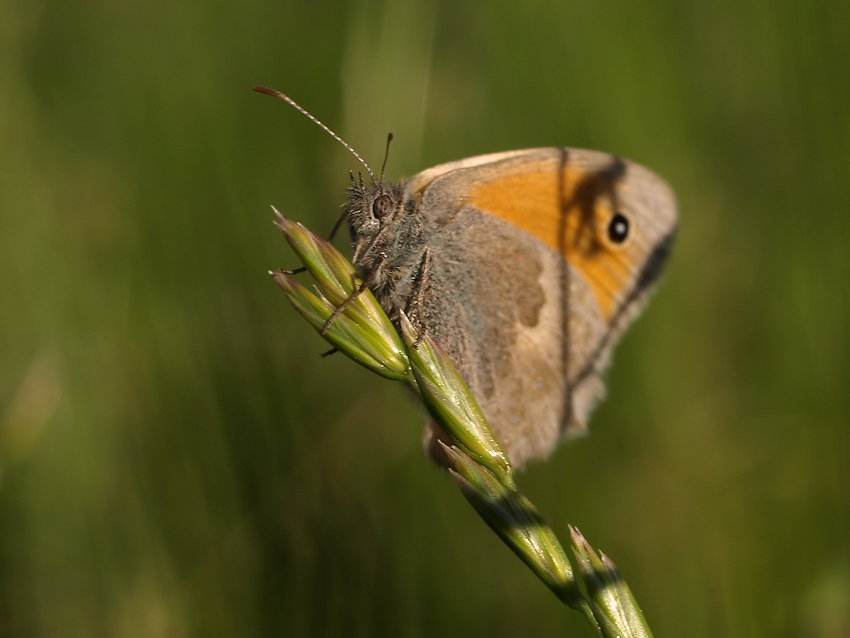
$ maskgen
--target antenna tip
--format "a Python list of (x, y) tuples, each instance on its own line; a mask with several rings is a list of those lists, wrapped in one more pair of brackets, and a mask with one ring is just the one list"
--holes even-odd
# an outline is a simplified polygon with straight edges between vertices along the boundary
[(392, 132), (391, 132), (389, 133), (388, 134), (388, 139), (387, 137), (388, 142), (392, 141), (394, 138), (394, 136)]

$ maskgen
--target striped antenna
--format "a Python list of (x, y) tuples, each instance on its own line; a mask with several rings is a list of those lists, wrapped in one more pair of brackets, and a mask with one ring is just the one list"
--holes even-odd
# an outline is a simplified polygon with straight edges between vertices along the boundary
[(264, 86), (255, 85), (252, 90), (278, 98), (288, 103), (326, 131), (344, 147), (365, 167), (373, 182), (375, 182), (374, 174), (370, 167), (354, 149), (328, 127), (289, 97), (281, 92)]

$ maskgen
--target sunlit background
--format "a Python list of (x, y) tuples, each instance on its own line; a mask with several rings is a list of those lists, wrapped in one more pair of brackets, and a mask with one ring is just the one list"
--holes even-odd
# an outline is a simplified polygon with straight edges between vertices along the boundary
[(387, 174), (399, 178), (440, 162), (513, 148), (559, 145), (600, 149), (638, 161), (664, 176), (679, 194), (682, 229), (665, 283), (616, 353), (608, 399), (594, 416), (590, 434), (524, 471), (519, 483), (564, 540), (572, 523), (622, 568), (656, 636), (847, 638), (850, 627), (850, 2), (835, 0), (268, 1), (0, 0), (0, 636), (593, 636), (581, 615), (564, 607), (480, 520), (447, 476), (424, 460), (419, 447), (423, 414), (397, 385), (375, 377), (342, 356), (318, 357), (328, 346), (293, 311), (266, 271), (296, 262), (272, 223), (271, 205), (323, 234), (334, 224), (354, 160), (327, 135), (287, 105), (249, 90), (257, 82), (288, 92), (379, 166), (387, 131), (396, 134)]

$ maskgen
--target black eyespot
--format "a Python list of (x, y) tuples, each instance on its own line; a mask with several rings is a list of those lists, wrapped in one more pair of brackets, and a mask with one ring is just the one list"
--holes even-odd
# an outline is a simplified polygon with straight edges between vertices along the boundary
[(375, 199), (372, 206), (372, 210), (375, 216), (380, 219), (391, 213), (393, 208), (393, 203), (391, 197), (385, 193)]
[(622, 214), (618, 212), (612, 218), (608, 227), (608, 236), (611, 241), (618, 244), (623, 242), (627, 239), (629, 231), (629, 220)]

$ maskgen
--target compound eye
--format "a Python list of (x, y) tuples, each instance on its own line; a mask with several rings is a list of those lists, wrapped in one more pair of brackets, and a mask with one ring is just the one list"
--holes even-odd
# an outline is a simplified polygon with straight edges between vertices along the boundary
[(611, 242), (618, 244), (622, 243), (628, 238), (630, 224), (628, 218), (618, 212), (612, 218), (608, 227), (608, 236)]
[(393, 203), (391, 197), (386, 194), (382, 194), (374, 200), (372, 207), (373, 214), (379, 219), (384, 217), (391, 213), (393, 208)]

